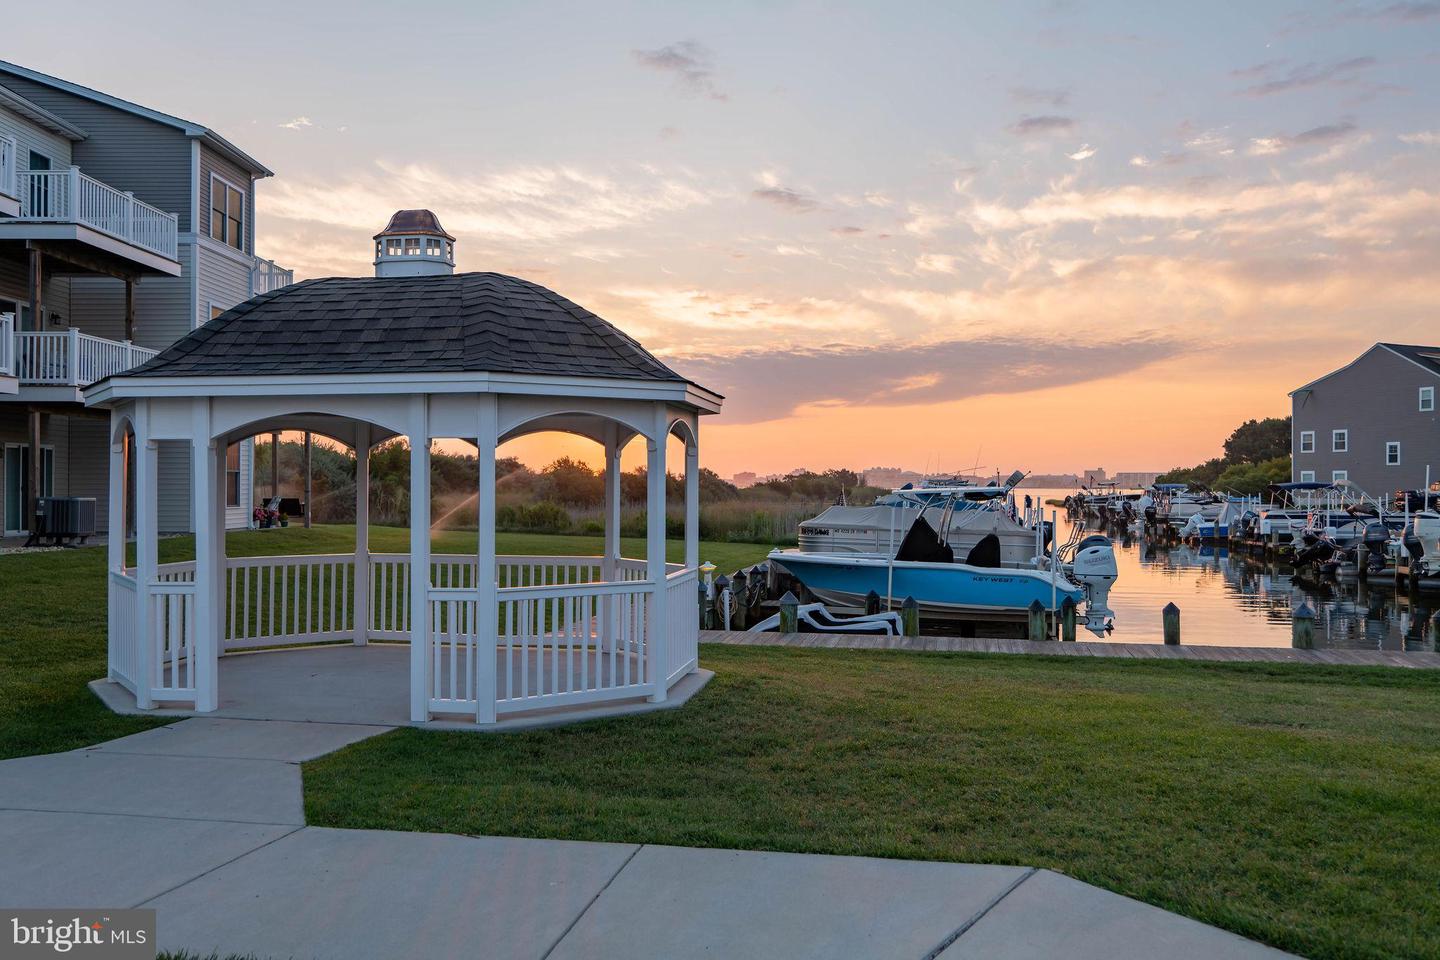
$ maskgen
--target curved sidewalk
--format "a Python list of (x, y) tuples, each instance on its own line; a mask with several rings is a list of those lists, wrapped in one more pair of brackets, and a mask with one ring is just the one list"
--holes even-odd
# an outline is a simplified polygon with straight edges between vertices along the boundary
[(1032, 868), (639, 845), (304, 827), (299, 763), (391, 728), (348, 724), (196, 718), (77, 751), (0, 762), (0, 907), (155, 907), (160, 948), (280, 958), (302, 957), (391, 960), (396, 957), (583, 958), (899, 958), (903, 960), (1041, 958), (1277, 958), (1289, 956), (1234, 935), (1057, 874)]

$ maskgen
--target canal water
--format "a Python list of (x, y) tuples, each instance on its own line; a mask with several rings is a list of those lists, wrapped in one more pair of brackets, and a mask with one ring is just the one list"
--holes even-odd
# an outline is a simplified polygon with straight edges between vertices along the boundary
[[(1156, 544), (1139, 534), (1125, 537), (1114, 535), (1120, 577), (1109, 598), (1117, 625), (1111, 641), (1162, 642), (1162, 608), (1173, 601), (1181, 610), (1181, 644), (1244, 646), (1290, 646), (1292, 611), (1303, 599), (1316, 611), (1316, 647), (1353, 649), (1433, 651), (1438, 649), (1430, 618), (1440, 606), (1440, 593), (1410, 594), (1389, 584), (1365, 586), (1352, 579), (1320, 578), (1297, 580), (1290, 566), (1231, 552), (1224, 547)], [(1021, 502), (1026, 493), (1040, 500), (1064, 497), (1064, 492), (1017, 489)], [(1069, 526), (1060, 510), (1060, 542), (1065, 541)]]

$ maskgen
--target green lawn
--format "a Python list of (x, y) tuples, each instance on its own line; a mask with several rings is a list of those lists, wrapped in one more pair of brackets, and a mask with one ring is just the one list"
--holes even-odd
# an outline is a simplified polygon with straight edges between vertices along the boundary
[[(86, 683), (106, 673), (106, 638), (105, 547), (0, 556), (0, 758), (78, 748), (174, 721), (113, 715), (85, 687)], [(227, 552), (232, 556), (345, 552), (353, 550), (354, 526), (325, 526), (306, 530), (298, 526), (267, 531), (237, 532), (227, 535)], [(499, 534), (498, 547), (503, 554), (592, 555), (600, 553), (601, 541), (594, 537)], [(755, 544), (704, 543), (701, 555), (726, 572), (763, 559), (769, 548)], [(376, 527), (371, 529), (371, 547), (376, 552), (409, 552), (407, 529)], [(475, 533), (448, 531), (433, 536), (433, 550), (458, 553), (474, 550)], [(193, 558), (192, 537), (161, 540), (158, 553), (162, 562)], [(644, 541), (624, 539), (621, 547), (626, 556), (644, 557)], [(671, 541), (666, 548), (671, 560), (683, 558), (683, 544)]]
[(1440, 906), (1433, 895), (1440, 868), (1440, 672), (1369, 669), (706, 646), (700, 655), (716, 680), (682, 710), (499, 737), (402, 729), (305, 765), (306, 821), (321, 825), (819, 852), (1044, 866), (1307, 956), (1333, 958), (1440, 956)]

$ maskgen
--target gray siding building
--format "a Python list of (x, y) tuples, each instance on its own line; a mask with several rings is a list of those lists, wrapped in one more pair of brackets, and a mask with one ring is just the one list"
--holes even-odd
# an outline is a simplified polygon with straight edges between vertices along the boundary
[[(84, 410), (79, 392), (85, 385), (136, 365), (229, 307), (292, 281), (292, 273), (254, 255), (255, 182), (272, 172), (207, 127), (0, 60), (0, 501), (1, 533), (17, 533), (29, 526), (35, 495), (95, 497), (99, 530), (107, 523), (107, 424)], [(179, 532), (192, 528), (189, 494), (189, 450), (160, 447), (160, 529)], [(229, 453), (233, 477), (226, 521), (232, 527), (245, 527), (251, 516), (253, 442), (246, 440)]]
[(1374, 498), (1405, 489), (1422, 489), (1427, 479), (1440, 482), (1440, 415), (1436, 405), (1440, 382), (1440, 347), (1378, 343), (1349, 364), (1291, 392), (1292, 408), (1292, 479), (1296, 481), (1349, 481)]

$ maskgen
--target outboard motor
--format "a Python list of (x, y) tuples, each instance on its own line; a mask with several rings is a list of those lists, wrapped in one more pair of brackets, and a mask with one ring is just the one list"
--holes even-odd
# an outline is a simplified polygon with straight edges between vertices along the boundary
[(1368, 554), (1367, 565), (1367, 573), (1375, 574), (1383, 573), (1386, 565), (1386, 553), (1391, 534), (1386, 524), (1379, 520), (1372, 520), (1365, 525), (1362, 538)]
[(1187, 539), (1199, 537), (1201, 533), (1201, 525), (1204, 519), (1202, 513), (1198, 512), (1189, 517), (1179, 531), (1179, 536), (1183, 539)]
[(1432, 575), (1440, 573), (1440, 513), (1428, 510), (1414, 514), (1409, 528), (1406, 532), (1405, 545), (1410, 551), (1413, 564), (1421, 575)]
[(1108, 595), (1118, 576), (1118, 567), (1112, 541), (1103, 535), (1089, 535), (1077, 545), (1072, 570), (1073, 579), (1083, 588), (1086, 598), (1086, 629), (1102, 638), (1113, 629), (1114, 612), (1108, 607)]
[(1320, 536), (1307, 531), (1302, 537), (1302, 541), (1295, 551), (1294, 561), (1297, 566), (1312, 565), (1321, 565), (1328, 561), (1334, 555), (1338, 548), (1334, 541), (1324, 536)]

